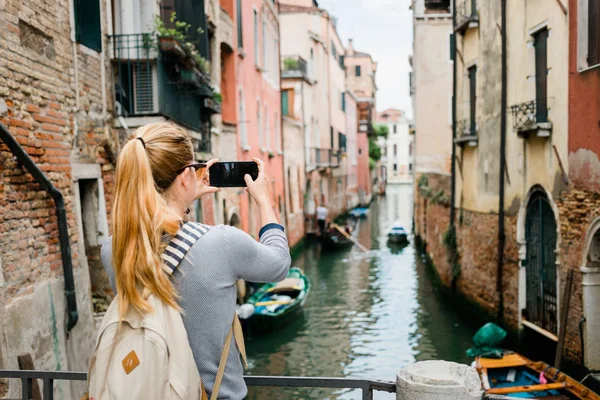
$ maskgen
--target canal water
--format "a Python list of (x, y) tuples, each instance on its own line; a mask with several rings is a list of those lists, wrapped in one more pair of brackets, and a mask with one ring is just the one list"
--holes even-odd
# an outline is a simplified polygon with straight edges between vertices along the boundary
[[(246, 338), (250, 375), (327, 376), (395, 380), (396, 371), (406, 364), (422, 360), (441, 359), (465, 363), (471, 363), (464, 353), (471, 345), (471, 339), (478, 326), (473, 326), (468, 317), (450, 303), (432, 282), (430, 271), (421, 261), (412, 241), (407, 247), (389, 247), (385, 233), (395, 220), (401, 220), (411, 231), (412, 213), (412, 185), (388, 186), (387, 195), (374, 201), (371, 205), (368, 217), (360, 221), (355, 237), (371, 251), (362, 253), (357, 247), (339, 252), (323, 252), (318, 244), (307, 244), (301, 253), (293, 260), (293, 264), (302, 267), (312, 282), (312, 289), (302, 314), (288, 325), (277, 331), (259, 335), (251, 335)], [(248, 399), (360, 399), (361, 391), (322, 389), (250, 388)], [(393, 394), (375, 393), (375, 399), (395, 399)]]

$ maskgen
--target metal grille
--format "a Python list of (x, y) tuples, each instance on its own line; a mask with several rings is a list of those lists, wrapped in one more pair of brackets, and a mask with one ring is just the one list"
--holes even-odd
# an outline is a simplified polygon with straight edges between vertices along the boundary
[(525, 129), (530, 127), (537, 122), (536, 111), (536, 101), (530, 101), (511, 106), (511, 110), (513, 117), (513, 130), (517, 131)]
[(154, 100), (154, 91), (155, 91), (153, 75), (153, 65), (149, 63), (134, 63), (135, 109), (135, 114), (153, 113), (157, 112)]
[(557, 227), (553, 211), (545, 194), (541, 192), (533, 193), (528, 205), (526, 221), (526, 298), (526, 320), (552, 333), (557, 335), (557, 294), (556, 249), (557, 238), (556, 231)]

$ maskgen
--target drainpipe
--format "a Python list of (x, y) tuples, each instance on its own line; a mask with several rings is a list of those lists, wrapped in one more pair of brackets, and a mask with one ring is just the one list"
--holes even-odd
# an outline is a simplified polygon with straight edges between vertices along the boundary
[[(453, 84), (452, 107), (452, 135), (451, 180), (451, 193), (450, 216), (450, 226), (453, 227), (455, 223), (456, 182), (456, 147), (454, 142), (456, 135), (456, 107), (457, 85), (456, 83), (457, 79), (457, 60), (456, 55), (457, 51), (456, 40), (456, 32), (453, 32), (451, 39), (452, 43), (453, 51), (452, 57), (453, 61)], [(456, 22), (456, 1), (453, 1), (452, 12), (452, 25), (454, 29)]]
[(69, 241), (66, 211), (63, 197), (60, 191), (53, 186), (53, 185), (24, 150), (2, 124), (0, 124), (0, 140), (5, 143), (11, 152), (40, 185), (42, 189), (46, 190), (53, 199), (55, 203), (59, 232), (59, 240), (63, 265), (63, 272), (65, 284), (65, 292), (67, 311), (67, 331), (71, 331), (78, 321), (78, 315), (72, 263), (71, 252)]
[(501, 105), (500, 160), (499, 189), (498, 240), (497, 280), (497, 291), (499, 296), (498, 319), (502, 320), (504, 307), (502, 294), (503, 288), (502, 276), (504, 260), (505, 236), (504, 220), (505, 188), (505, 177), (506, 161), (505, 157), (506, 151), (506, 125), (507, 95), (507, 37), (506, 0), (501, 0), (502, 37), (501, 72)]

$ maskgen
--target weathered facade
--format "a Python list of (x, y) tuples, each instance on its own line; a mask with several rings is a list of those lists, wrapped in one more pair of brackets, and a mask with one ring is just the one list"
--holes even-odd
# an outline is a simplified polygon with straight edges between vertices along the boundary
[(357, 117), (359, 125), (357, 138), (358, 156), (358, 186), (359, 204), (364, 205), (369, 204), (372, 198), (373, 185), (382, 179), (381, 168), (375, 167), (371, 168), (369, 156), (369, 136), (374, 133), (373, 124), (376, 118), (376, 95), (377, 89), (376, 80), (377, 64), (368, 53), (358, 51), (354, 49), (352, 40), (350, 38), (344, 58), (344, 63), (346, 70), (346, 88), (354, 94), (357, 105)]
[[(506, 1), (506, 23), (503, 27), (501, 2), (465, 1), (456, 4), (454, 32), (456, 40), (455, 65), (455, 140), (454, 189), (452, 177), (417, 177), (415, 227), (443, 281), (488, 317), (496, 318), (520, 338), (556, 342), (561, 328), (565, 329), (565, 356), (578, 363), (584, 349), (586, 367), (598, 368), (596, 341), (598, 300), (594, 290), (597, 274), (595, 267), (595, 235), (598, 200), (594, 166), (599, 156), (590, 138), (598, 129), (598, 95), (598, 77), (593, 56), (596, 47), (588, 45), (598, 37), (586, 22), (600, 17), (591, 11), (587, 1), (560, 1), (549, 3), (534, 0), (524, 2)], [(416, 103), (417, 176), (424, 161), (418, 157), (421, 129)], [(563, 298), (569, 271), (574, 271), (570, 299)], [(416, 98), (419, 94), (419, 75), (424, 71), (413, 62)], [(566, 326), (562, 327), (562, 309), (567, 300), (569, 304)], [(451, 221), (451, 192), (455, 190), (455, 221)], [(579, 324), (586, 317), (584, 343), (579, 338)], [(506, 50), (503, 55), (503, 30), (506, 36)], [(503, 81), (503, 60), (508, 75)], [(503, 84), (506, 95), (503, 109)], [(415, 34), (415, 43), (422, 39)]]
[[(137, 12), (126, 2), (115, 1), (114, 7), (106, 9), (107, 2), (3, 2), (0, 17), (7, 28), (0, 33), (0, 119), (10, 134), (62, 195), (65, 202), (70, 256), (72, 260), (77, 311), (66, 312), (64, 271), (67, 265), (61, 256), (58, 228), (62, 223), (51, 197), (12, 154), (4, 143), (0, 145), (2, 177), (0, 184), (0, 337), (0, 368), (18, 369), (16, 356), (29, 353), (37, 370), (86, 370), (95, 339), (96, 323), (112, 293), (99, 261), (100, 247), (108, 237), (114, 178), (114, 162), (123, 142), (135, 128), (149, 122), (170, 120), (188, 129), (193, 137), (198, 160), (216, 156), (221, 131), (220, 100), (215, 93), (221, 80), (219, 41), (231, 42), (231, 22), (224, 18), (230, 30), (221, 32), (220, 6), (217, 0), (191, 4), (185, 1), (142, 4)], [(159, 19), (168, 27), (173, 10), (196, 31), (198, 27), (204, 34), (192, 39), (203, 60), (194, 60), (188, 53), (176, 52), (153, 32)], [(209, 196), (196, 210), (196, 217), (208, 223), (219, 223), (218, 206)], [(56, 398), (79, 398), (85, 389), (83, 384), (58, 382), (54, 385)], [(0, 396), (16, 397), (20, 390), (19, 384), (0, 382)], [(228, 114), (226, 121), (236, 121)]]

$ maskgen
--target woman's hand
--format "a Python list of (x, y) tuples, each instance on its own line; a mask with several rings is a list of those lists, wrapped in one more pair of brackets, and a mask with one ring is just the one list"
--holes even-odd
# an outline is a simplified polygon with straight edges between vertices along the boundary
[(254, 156), (253, 160), (258, 166), (259, 173), (257, 179), (253, 181), (250, 175), (246, 174), (244, 177), (247, 186), (247, 190), (254, 199), (259, 205), (267, 204), (271, 206), (272, 199), (270, 191), (270, 187), (267, 175), (266, 176), (265, 165), (263, 161), (255, 157)]
[[(219, 161), (216, 159), (212, 159), (207, 162), (206, 168), (197, 171), (197, 185), (196, 189), (195, 200), (199, 199), (203, 196), (207, 194), (220, 192), (222, 188), (214, 187), (210, 186), (209, 174), (209, 170), (212, 165)], [(198, 174), (202, 174), (199, 177)]]

